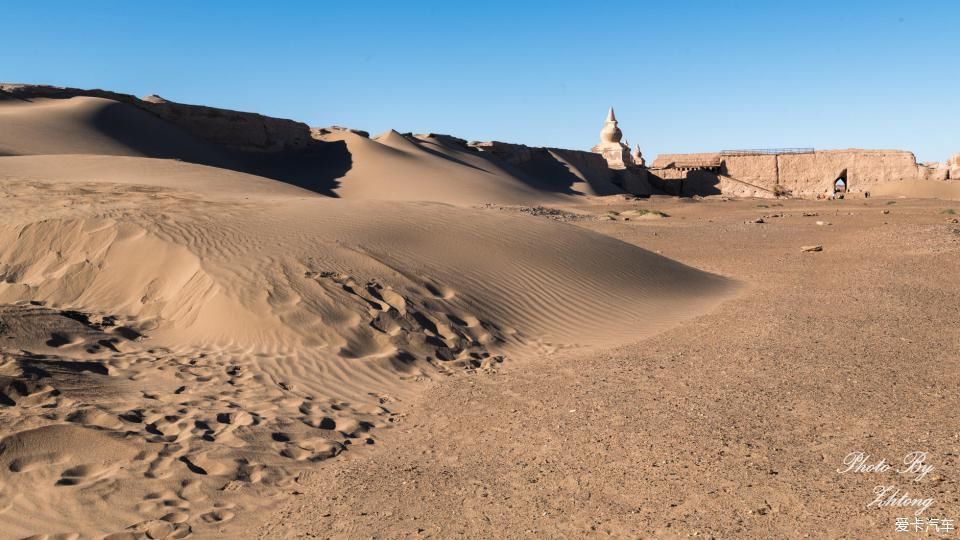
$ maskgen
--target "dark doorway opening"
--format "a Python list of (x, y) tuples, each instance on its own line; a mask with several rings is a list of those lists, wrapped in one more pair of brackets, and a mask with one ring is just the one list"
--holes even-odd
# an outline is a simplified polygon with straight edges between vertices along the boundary
[(849, 189), (849, 183), (847, 173), (847, 169), (844, 169), (837, 177), (833, 182), (833, 193), (836, 195), (841, 195), (846, 193)]

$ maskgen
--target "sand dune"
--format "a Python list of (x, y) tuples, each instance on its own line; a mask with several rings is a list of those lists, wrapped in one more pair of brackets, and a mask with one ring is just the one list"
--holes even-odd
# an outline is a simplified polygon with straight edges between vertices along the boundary
[(253, 195), (260, 198), (299, 196), (304, 197), (317, 197), (315, 193), (301, 188), (260, 176), (220, 168), (188, 163), (173, 159), (144, 159), (139, 157), (86, 155), (53, 155), (7, 156), (0, 163), (0, 179), (22, 183), (39, 182), (38, 187), (58, 187), (62, 189), (81, 189), (83, 184), (113, 184), (124, 188), (133, 187), (142, 191), (172, 189), (224, 199), (242, 199)]
[[(22, 225), (23, 213), (5, 227), (7, 237), (2, 258), (9, 278), (2, 288), (11, 302), (21, 295), (58, 304), (103, 302), (98, 309), (122, 311), (142, 316), (142, 289), (149, 285), (170, 304), (190, 280), (228, 280), (218, 288), (228, 291), (295, 287), (297, 296), (310, 296), (299, 282), (307, 272), (345, 271), (347, 257), (359, 279), (390, 277), (411, 288), (431, 281), (476, 297), (471, 302), (487, 316), (551, 339), (572, 330), (549, 312), (582, 312), (592, 304), (607, 306), (608, 315), (590, 312), (578, 324), (612, 331), (621, 327), (630, 332), (646, 320), (643, 306), (656, 306), (661, 312), (684, 297), (696, 298), (717, 281), (653, 254), (575, 228), (520, 216), (508, 216), (435, 204), (331, 200), (252, 176), (170, 161), (82, 156), (3, 157), (0, 170), (15, 206), (42, 193), (56, 193), (66, 203), (61, 210), (34, 210), (43, 221)], [(97, 288), (98, 275), (112, 270), (124, 275), (129, 292), (117, 294)], [(257, 260), (271, 261), (283, 278), (250, 273)], [(271, 306), (237, 297), (253, 313), (262, 313)], [(95, 194), (99, 203), (78, 212), (73, 206)], [(57, 255), (25, 249), (21, 244), (53, 247)], [(51, 167), (69, 171), (70, 180), (58, 180)], [(643, 299), (642, 307), (621, 298), (631, 293)], [(65, 287), (76, 274), (90, 282)], [(110, 171), (94, 184), (96, 168)], [(305, 263), (310, 259), (330, 262), (313, 268)], [(109, 284), (119, 280), (119, 275), (102, 277)], [(146, 261), (159, 275), (142, 269)], [(538, 275), (528, 292), (524, 284)], [(541, 318), (553, 324), (532, 325)], [(193, 304), (176, 308), (192, 312)], [(43, 185), (40, 176), (56, 185)], [(161, 290), (170, 281), (170, 291)], [(23, 294), (13, 284), (26, 288)]]
[(583, 154), (559, 149), (533, 149), (522, 146), (515, 157), (526, 156), (523, 161), (502, 159), (494, 153), (482, 150), (478, 156), (477, 149), (454, 137), (434, 134), (412, 136), (419, 148), (462, 162), (486, 163), (487, 168), (492, 166), (526, 185), (546, 194), (572, 196), (600, 196), (624, 193), (623, 188), (614, 184), (612, 175), (602, 159), (597, 162), (585, 163)]
[(448, 137), (404, 135), (391, 131), (372, 139), (344, 130), (330, 130), (295, 152), (240, 152), (203, 140), (133, 105), (96, 97), (0, 102), (0, 418), (0, 530), (6, 535), (77, 533), (92, 536), (124, 532), (157, 538), (217, 533), (241, 514), (268, 505), (329, 457), (374, 443), (396, 419), (395, 404), (417, 394), (429, 381), (454, 373), (497, 370), (504, 364), (569, 348), (633, 341), (707, 310), (736, 290), (732, 282), (585, 229), (534, 216), (470, 207), (487, 202), (525, 205), (571, 200), (574, 186), (596, 188), (575, 166), (554, 155), (524, 171)]
[[(338, 200), (256, 176), (175, 161), (117, 156), (49, 155), (0, 158), (0, 299), (0, 332), (5, 340), (0, 367), (2, 414), (0, 527), (14, 535), (78, 531), (99, 535), (123, 530), (172, 534), (216, 529), (240, 511), (256, 508), (318, 462), (361, 442), (376, 442), (378, 429), (391, 425), (392, 405), (440, 374), (497, 367), (500, 362), (568, 347), (635, 339), (709, 308), (732, 291), (730, 282), (607, 237), (546, 219), (423, 202)], [(360, 143), (379, 155), (419, 152), (391, 135), (387, 145), (367, 139)]]
[(875, 196), (888, 197), (933, 198), (956, 200), (960, 200), (960, 182), (936, 180), (905, 180), (907, 181), (892, 182), (880, 184), (870, 189), (871, 194)]
[(372, 139), (347, 130), (321, 130), (302, 148), (282, 151), (257, 151), (218, 144), (191, 133), (137, 106), (101, 97), (78, 96), (67, 99), (36, 98), (30, 101), (12, 100), (0, 101), (0, 156), (76, 154), (166, 158), (220, 167), (279, 180), (322, 194), (347, 199), (384, 200), (428, 200), (458, 204), (547, 204), (568, 201), (579, 195), (601, 195), (623, 192), (604, 175), (586, 171), (557, 153), (544, 152), (524, 164), (510, 164), (495, 156), (467, 146), (464, 141), (443, 135), (404, 135), (392, 130)]
[(341, 186), (335, 190), (337, 196), (347, 199), (390, 200), (428, 200), (460, 204), (479, 204), (491, 202), (510, 204), (528, 204), (557, 202), (569, 197), (557, 192), (547, 190), (514, 174), (476, 152), (457, 150), (433, 140), (425, 140), (391, 131), (371, 139), (346, 131), (337, 131), (322, 137), (327, 141), (344, 141), (352, 157), (352, 167), (340, 181)]
[(71, 99), (40, 99), (29, 102), (15, 101), (0, 101), (0, 155), (85, 154), (93, 154), (177, 158), (191, 162), (224, 165), (229, 161), (220, 150), (195, 138), (161, 119), (131, 105), (97, 97), (76, 97)]

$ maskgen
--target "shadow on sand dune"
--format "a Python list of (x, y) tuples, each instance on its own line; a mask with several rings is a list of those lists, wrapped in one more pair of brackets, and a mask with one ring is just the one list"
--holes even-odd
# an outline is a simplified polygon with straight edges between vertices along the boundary
[(301, 150), (271, 153), (237, 152), (235, 160), (242, 165), (236, 170), (273, 179), (312, 191), (319, 194), (331, 197), (340, 197), (333, 191), (340, 187), (340, 179), (352, 168), (352, 157), (344, 141), (314, 141), (306, 148)]
[(202, 140), (176, 125), (145, 111), (123, 103), (112, 103), (96, 110), (90, 121), (93, 128), (103, 135), (127, 147), (136, 154), (148, 157), (174, 159), (262, 176), (300, 187), (326, 196), (337, 197), (334, 191), (339, 185), (338, 179), (344, 176), (352, 167), (352, 157), (343, 141), (328, 142), (310, 139), (303, 148), (279, 151), (260, 151), (233, 149)]
[[(607, 168), (591, 173), (585, 167), (579, 171), (582, 177), (573, 171), (576, 165), (569, 163), (549, 148), (524, 148), (528, 153), (523, 160), (510, 159), (510, 156), (500, 155), (495, 151), (480, 151), (476, 148), (466, 144), (461, 140), (447, 135), (431, 134), (428, 139), (449, 151), (466, 153), (490, 163), (491, 168), (499, 168), (529, 187), (541, 192), (565, 195), (586, 195), (573, 187), (586, 184), (595, 195), (609, 195), (623, 193), (623, 189), (615, 184), (613, 176)], [(487, 169), (465, 163), (431, 147), (424, 140), (412, 138), (419, 147), (432, 154), (481, 170)]]

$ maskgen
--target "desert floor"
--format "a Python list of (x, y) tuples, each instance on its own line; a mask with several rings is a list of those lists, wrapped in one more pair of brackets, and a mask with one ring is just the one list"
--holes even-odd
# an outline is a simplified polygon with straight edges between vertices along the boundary
[[(911, 497), (935, 499), (923, 518), (958, 519), (958, 381), (960, 290), (953, 274), (960, 252), (960, 225), (952, 222), (950, 201), (858, 199), (840, 201), (676, 200), (656, 197), (652, 200), (567, 208), (581, 214), (649, 207), (668, 213), (670, 218), (575, 222), (580, 226), (656, 251), (681, 262), (744, 282), (747, 290), (711, 312), (633, 344), (610, 349), (570, 350), (503, 364), (494, 371), (451, 376), (397, 407), (401, 418), (372, 446), (350, 451), (299, 480), (275, 514), (239, 516), (232, 529), (250, 537), (689, 537), (848, 537), (871, 538), (896, 537), (896, 518), (909, 517), (913, 531), (914, 508), (868, 508), (877, 485), (895, 485)], [(896, 473), (839, 473), (846, 455), (860, 450), (897, 467), (908, 452), (925, 451), (932, 471), (918, 483)], [(822, 244), (823, 252), (801, 252), (801, 246)], [(765, 224), (747, 223), (764, 215)]]
[[(508, 162), (447, 136), (386, 134), (372, 138), (339, 129), (311, 138), (310, 151), (256, 157), (197, 138), (137, 106), (101, 98), (10, 100), (0, 106), (0, 394), (0, 538), (65, 538), (650, 537), (894, 537), (900, 525), (938, 535), (931, 520), (959, 520), (957, 402), (960, 290), (953, 275), (960, 251), (960, 201), (899, 198), (924, 187), (897, 181), (876, 188), (875, 197), (828, 201), (653, 197), (646, 200), (612, 192), (608, 170), (596, 180), (546, 150), (534, 170), (520, 173)], [(302, 180), (326, 179), (333, 149), (343, 158), (327, 191)], [(926, 470), (899, 475), (905, 455), (919, 452)], [(840, 472), (857, 451), (876, 472)], [(930, 182), (941, 196), (959, 198), (954, 182)], [(885, 503), (923, 500), (924, 510)], [(875, 504), (877, 485), (891, 489)]]

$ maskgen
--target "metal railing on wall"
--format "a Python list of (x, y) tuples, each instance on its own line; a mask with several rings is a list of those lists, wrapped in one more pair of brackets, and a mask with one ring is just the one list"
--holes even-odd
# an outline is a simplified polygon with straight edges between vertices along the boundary
[(795, 154), (803, 154), (814, 153), (814, 148), (774, 148), (770, 149), (752, 149), (724, 150), (719, 153), (724, 156), (736, 156), (759, 155)]

